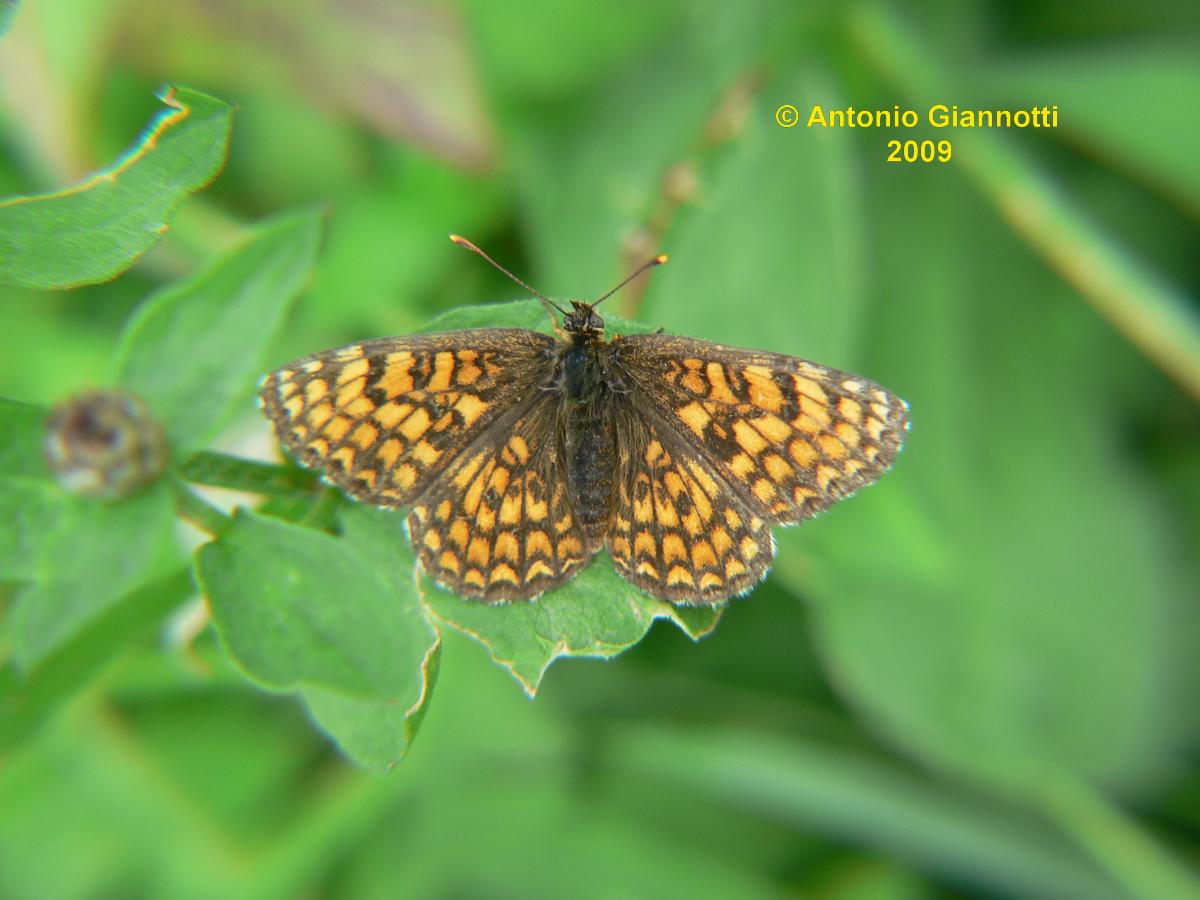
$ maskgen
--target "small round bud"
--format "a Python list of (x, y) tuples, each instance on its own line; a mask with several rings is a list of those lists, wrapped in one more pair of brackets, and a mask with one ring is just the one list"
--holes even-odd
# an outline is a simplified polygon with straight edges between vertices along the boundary
[(163, 429), (140, 398), (120, 390), (90, 391), (68, 399), (54, 408), (47, 419), (44, 448), (48, 465), (61, 486), (72, 493), (112, 500), (128, 496), (156, 479), (165, 468), (168, 454)]

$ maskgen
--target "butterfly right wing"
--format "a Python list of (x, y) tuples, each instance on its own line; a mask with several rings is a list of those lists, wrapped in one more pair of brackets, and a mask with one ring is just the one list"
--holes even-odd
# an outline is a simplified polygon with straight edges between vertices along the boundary
[(524, 329), (480, 329), (362, 342), (300, 359), (266, 376), (261, 391), (262, 404), (281, 442), (306, 466), (323, 471), (329, 480), (359, 500), (382, 506), (408, 506), (454, 465), (460, 453), (493, 429), (504, 430), (542, 387), (558, 344), (551, 336)]

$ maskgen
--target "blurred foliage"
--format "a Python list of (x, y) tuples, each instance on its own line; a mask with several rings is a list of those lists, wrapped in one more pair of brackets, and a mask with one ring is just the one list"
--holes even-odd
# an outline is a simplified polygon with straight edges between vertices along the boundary
[[(846, 898), (1200, 896), (1200, 656), (1200, 415), (1200, 228), (1200, 12), (1174, 0), (949, 4), (511, 2), (42, 0), (0, 11), (0, 254), (0, 603), (0, 897), (807, 896)], [(450, 231), (467, 234), (532, 283), (555, 296), (596, 296), (649, 254), (669, 252), (672, 264), (612, 300), (615, 330), (657, 329), (795, 354), (873, 377), (912, 403), (914, 430), (894, 472), (869, 491), (804, 527), (779, 532), (780, 557), (767, 583), (722, 611), (676, 610), (631, 591), (604, 560), (538, 605), (482, 609), (417, 580), (399, 516), (351, 504), (281, 458), (251, 400), (256, 377), (277, 363), (352, 340), (431, 328), (549, 323), (507, 280), (445, 241)], [(174, 453), (168, 473), (145, 492), (110, 504), (65, 493), (41, 462), (45, 410), (89, 388), (136, 390), (164, 424)], [(932, 100), (963, 106), (1059, 105), (1058, 131), (955, 133), (951, 164), (885, 164), (887, 131), (780, 129), (777, 105), (919, 109)]]

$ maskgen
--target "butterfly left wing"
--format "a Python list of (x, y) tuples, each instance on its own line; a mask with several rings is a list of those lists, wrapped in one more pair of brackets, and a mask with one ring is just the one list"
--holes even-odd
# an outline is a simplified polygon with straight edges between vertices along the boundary
[(422, 566), (434, 579), (456, 593), (490, 602), (532, 599), (567, 580), (589, 561), (600, 545), (588, 539), (570, 505), (564, 462), (559, 451), (557, 394), (543, 391), (528, 398), (518, 417), (504, 428), (503, 434), (487, 433), (462, 452), (452, 466), (413, 504), (406, 523)]
[(770, 523), (789, 524), (807, 519), (877, 479), (889, 468), (901, 448), (908, 425), (908, 405), (897, 396), (865, 378), (792, 357), (662, 334), (643, 334), (615, 338), (611, 345), (613, 364), (637, 395), (647, 421), (673, 434), (696, 454), (708, 462), (749, 508)]
[(520, 329), (477, 329), (363, 342), (300, 359), (265, 377), (260, 398), (281, 442), (306, 466), (322, 470), (333, 483), (360, 500), (382, 506), (409, 505), (454, 463), (460, 451), (491, 429), (502, 430), (547, 378), (547, 359), (558, 343), (546, 334)]

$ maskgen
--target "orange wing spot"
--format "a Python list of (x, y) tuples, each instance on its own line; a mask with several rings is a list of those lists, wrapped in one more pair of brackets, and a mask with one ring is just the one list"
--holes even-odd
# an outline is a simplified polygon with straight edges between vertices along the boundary
[(463, 393), (453, 408), (462, 417), (464, 425), (470, 426), (491, 406), (472, 393)]
[(863, 450), (863, 454), (871, 463), (875, 462), (879, 452), (879, 447), (872, 445), (870, 445)]
[(731, 528), (736, 530), (741, 528), (743, 523), (739, 514), (733, 508), (725, 508), (724, 515), (727, 525)]
[(339, 353), (339, 359), (355, 358), (353, 362), (349, 362), (338, 375), (337, 382), (339, 386), (355, 380), (368, 374), (369, 370), (369, 360), (361, 358), (362, 352), (361, 347), (350, 348), (355, 351), (355, 357), (344, 356)]
[(734, 422), (732, 427), (738, 444), (743, 450), (752, 455), (756, 455), (768, 446), (768, 442), (752, 427), (744, 419), (739, 419)]
[(457, 353), (459, 365), (456, 377), (456, 382), (461, 385), (473, 385), (483, 374), (483, 370), (476, 363), (478, 353), (471, 350), (462, 350)]
[(768, 503), (775, 499), (777, 495), (777, 491), (773, 483), (765, 478), (761, 478), (753, 485), (753, 493), (761, 502)]
[(296, 394), (300, 389), (299, 385), (294, 382), (281, 380), (277, 386), (277, 396), (282, 401)]
[(413, 390), (414, 382), (410, 372), (416, 360), (410, 351), (399, 351), (388, 355), (384, 371), (377, 383), (377, 387), (381, 389), (389, 399)]
[(306, 374), (312, 375), (320, 371), (324, 366), (324, 361), (317, 359), (304, 364), (303, 369)]
[(441, 554), (438, 560), (438, 565), (443, 569), (458, 574), (461, 568), (460, 562), (457, 556), (451, 551), (447, 550)]
[(717, 566), (717, 559), (712, 545), (706, 541), (699, 541), (692, 546), (692, 558), (693, 566), (697, 569), (712, 568)]
[(309, 436), (309, 430), (305, 425), (297, 423), (292, 426), (291, 431), (293, 439), (297, 442), (302, 442)]
[(502, 524), (511, 525), (515, 525), (520, 521), (521, 505), (521, 494), (510, 494), (505, 496), (502, 501), (499, 513), (499, 517)]
[(860, 439), (859, 431), (851, 425), (845, 422), (840, 422), (835, 428), (836, 434), (847, 447), (854, 448), (858, 446)]
[(659, 501), (656, 507), (657, 521), (660, 526), (668, 528), (672, 528), (679, 524), (679, 519), (678, 512), (674, 505), (669, 499), (659, 496)]
[(430, 530), (425, 532), (423, 539), (423, 544), (432, 551), (438, 551), (441, 547), (441, 538), (437, 531)]
[(689, 586), (694, 586), (695, 582), (692, 573), (686, 568), (682, 566), (675, 566), (670, 569), (667, 578), (667, 585), (672, 586), (679, 584), (685, 584)]
[(333, 416), (333, 407), (327, 401), (314, 407), (308, 412), (307, 417), (308, 424), (315, 430), (321, 429)]
[(791, 441), (788, 448), (789, 454), (796, 463), (807, 468), (812, 466), (817, 457), (817, 453), (814, 447), (806, 441), (800, 438), (796, 438)]
[[(690, 459), (687, 463), (687, 467), (693, 478), (710, 497), (715, 496), (721, 491), (716, 482), (706, 470)], [(697, 504), (704, 503), (707, 507), (707, 497), (703, 501), (693, 497)], [(705, 519), (709, 518), (710, 513), (704, 513)]]
[(360, 419), (372, 413), (376, 406), (369, 399), (364, 396), (359, 396), (344, 406), (344, 411), (353, 418)]
[(515, 563), (519, 561), (520, 557), (520, 552), (519, 543), (515, 534), (510, 531), (505, 531), (497, 534), (495, 542), (494, 551), (496, 558), (505, 558)]
[(634, 554), (640, 556), (644, 555), (653, 557), (657, 556), (657, 547), (653, 535), (648, 531), (641, 531), (635, 536), (634, 543)]
[(669, 533), (664, 535), (662, 540), (663, 556), (664, 563), (668, 564), (677, 559), (688, 560), (688, 555), (686, 547), (681, 536), (675, 533)]
[(875, 416), (886, 421), (890, 415), (890, 406), (886, 403), (874, 403), (870, 405), (872, 411)]
[(753, 459), (747, 453), (739, 453), (730, 460), (728, 465), (733, 474), (740, 479), (745, 480), (748, 475), (756, 470), (756, 465)]
[(737, 399), (730, 389), (724, 368), (720, 363), (714, 361), (707, 364), (706, 371), (708, 382), (710, 386), (709, 398), (715, 402), (728, 403), (736, 403)]
[(860, 403), (847, 397), (839, 398), (837, 406), (838, 414), (847, 421), (854, 424), (858, 424), (861, 420), (862, 407)]
[(471, 585), (482, 588), (485, 584), (485, 578), (482, 572), (477, 569), (469, 569), (462, 578), (464, 582)]
[(411, 414), (414, 408), (411, 404), (403, 403), (389, 402), (380, 406), (375, 410), (374, 417), (384, 428), (393, 429), (398, 423)]
[(725, 568), (726, 579), (732, 579), (747, 572), (746, 568), (743, 564), (737, 557), (732, 556), (726, 561)]
[(476, 525), (479, 530), (486, 532), (491, 532), (495, 526), (496, 520), (496, 512), (492, 507), (484, 503), (481, 503), (476, 514)]
[(475, 516), (481, 501), (484, 488), (489, 472), (489, 467), (495, 466), (494, 460), (489, 460), (487, 465), (479, 476), (471, 484), (463, 496), (462, 504), (463, 508), (469, 515)]
[(703, 437), (705, 428), (712, 418), (698, 402), (693, 402), (683, 407), (675, 409), (677, 416), (699, 437)]
[(489, 577), (489, 582), (493, 584), (502, 581), (515, 585), (519, 584), (518, 576), (511, 566), (502, 563), (496, 565), (492, 570)]
[(846, 447), (838, 438), (831, 434), (823, 434), (817, 437), (817, 442), (825, 456), (832, 460), (839, 460), (847, 457), (847, 451)]
[(426, 409), (419, 407), (400, 424), (398, 429), (401, 434), (411, 442), (417, 440), (428, 430), (431, 423), (430, 415)]
[(438, 392), (445, 391), (450, 388), (455, 365), (455, 354), (448, 351), (439, 351), (435, 356), (433, 371), (426, 386), (426, 390)]
[(694, 394), (701, 395), (706, 393), (706, 384), (705, 379), (700, 376), (699, 371), (702, 364), (700, 360), (696, 359), (686, 359), (683, 364), (687, 370), (686, 374), (680, 379), (680, 384)]
[(783, 394), (769, 370), (760, 366), (746, 366), (741, 373), (748, 385), (750, 402), (757, 407), (772, 412), (779, 412), (783, 405)]
[(615, 536), (610, 539), (610, 550), (614, 558), (626, 559), (630, 556), (631, 552), (630, 544), (626, 538), (622, 536)]
[(489, 487), (493, 489), (497, 495), (504, 495), (508, 487), (511, 475), (511, 470), (503, 466), (498, 465), (493, 470), (489, 480)]
[(583, 547), (578, 538), (568, 536), (560, 539), (556, 548), (559, 559), (577, 558), (583, 553)]
[(524, 438), (518, 435), (514, 435), (509, 441), (507, 446), (512, 452), (520, 463), (524, 464), (528, 462), (530, 456), (528, 445)]
[(404, 445), (401, 441), (393, 438), (386, 441), (381, 445), (377, 451), (377, 459), (384, 464), (385, 467), (392, 467), (403, 451)]
[(480, 468), (486, 455), (483, 450), (469, 460), (455, 475), (453, 481), (456, 486), (464, 490), (473, 480)]
[(449, 540), (454, 543), (461, 549), (465, 549), (469, 540), (469, 536), (470, 526), (466, 519), (459, 516), (451, 525), (447, 533)]
[(829, 425), (831, 421), (831, 417), (826, 406), (806, 396), (800, 397), (800, 408), (803, 414), (814, 419), (825, 426)]
[(540, 500), (535, 499), (533, 493), (527, 489), (525, 496), (525, 511), (528, 518), (532, 521), (539, 522), (545, 519), (548, 513), (548, 506), (547, 502), (544, 498)]
[(712, 572), (707, 572), (701, 575), (699, 586), (702, 590), (706, 590), (710, 588), (719, 587), (723, 586), (724, 582), (720, 575)]
[(703, 529), (703, 523), (698, 512), (694, 509), (681, 517), (681, 523), (689, 534), (694, 536), (700, 533)]
[(281, 389), (285, 383), (290, 381), (294, 378), (296, 373), (292, 370), (288, 369), (281, 369), (276, 373), (276, 377), (280, 384)]
[(364, 450), (368, 449), (376, 443), (379, 433), (375, 427), (367, 422), (363, 422), (354, 432), (351, 438), (351, 442), (361, 449)]
[(816, 472), (816, 477), (818, 484), (822, 491), (826, 491), (831, 481), (835, 480), (839, 477), (839, 473), (835, 468), (825, 465), (819, 465)]
[(733, 546), (732, 538), (724, 528), (718, 527), (712, 531), (711, 536), (712, 543), (718, 558), (723, 558)]
[(866, 424), (866, 430), (872, 439), (878, 441), (885, 427), (885, 423), (875, 418), (868, 418)]
[(636, 574), (647, 576), (656, 580), (661, 580), (658, 571), (654, 565), (649, 560), (641, 560), (638, 564), (635, 570)]
[(449, 520), (452, 510), (452, 506), (449, 500), (443, 500), (439, 505), (435, 511), (435, 515), (438, 520), (444, 522)]
[(828, 403), (828, 396), (824, 389), (815, 381), (796, 375), (792, 375), (796, 393), (803, 397), (807, 397), (823, 405)]
[(861, 461), (854, 459), (848, 459), (843, 465), (843, 469), (847, 475), (853, 475), (865, 468), (865, 466)]
[(290, 417), (296, 417), (300, 412), (304, 405), (304, 399), (298, 394), (283, 402), (283, 407)]
[(763, 461), (763, 466), (773, 481), (777, 482), (781, 482), (787, 479), (792, 473), (792, 467), (778, 454), (773, 453), (766, 456)]
[(758, 543), (751, 537), (747, 535), (743, 537), (739, 543), (739, 548), (742, 558), (747, 561), (751, 561), (759, 554), (760, 550)]
[(664, 453), (663, 447), (659, 441), (655, 440), (651, 440), (648, 445), (645, 452), (644, 459), (647, 465), (653, 467), (656, 460), (660, 458)]
[(526, 536), (525, 555), (527, 559), (537, 555), (541, 555), (548, 559), (553, 558), (553, 546), (547, 533), (539, 530), (540, 531), (532, 531)]
[(353, 468), (356, 454), (354, 450), (350, 447), (342, 446), (332, 453), (329, 459), (329, 463), (341, 463), (344, 471), (348, 471)]
[(525, 575), (525, 582), (529, 583), (539, 576), (544, 575), (553, 576), (553, 569), (545, 562), (541, 560), (535, 560), (530, 563)]
[(686, 491), (686, 486), (680, 474), (675, 470), (670, 470), (663, 475), (662, 482), (666, 489), (669, 495), (673, 500), (677, 498)]
[(439, 459), (443, 452), (439, 450), (425, 440), (421, 440), (412, 447), (410, 451), (410, 456), (424, 467), (429, 467)]
[(773, 415), (768, 415), (750, 420), (750, 424), (772, 443), (779, 444), (784, 442), (792, 433), (791, 427), (781, 419)]
[(818, 496), (815, 492), (803, 487), (796, 487), (793, 491), (793, 499), (796, 505), (802, 507), (808, 500)]
[(418, 473), (416, 468), (406, 463), (400, 465), (393, 470), (391, 474), (391, 479), (397, 486), (403, 490), (407, 490), (413, 487), (416, 481)]
[(849, 379), (842, 382), (842, 388), (848, 392), (851, 393), (857, 394), (861, 392), (863, 386), (861, 382), (851, 379)]
[(309, 450), (322, 458), (328, 454), (329, 446), (328, 441), (320, 438), (312, 439), (306, 446)]
[(490, 558), (490, 548), (489, 543), (486, 538), (479, 536), (475, 536), (471, 541), (466, 553), (467, 562), (477, 564), (485, 567), (489, 564)]
[(366, 382), (366, 378), (362, 377), (354, 380), (343, 385), (338, 390), (336, 402), (337, 406), (342, 407), (346, 406), (352, 401), (362, 395)]
[(337, 415), (332, 418), (325, 427), (324, 432), (327, 437), (333, 441), (339, 441), (343, 439), (347, 433), (353, 421), (348, 417)]
[(705, 523), (712, 518), (712, 507), (708, 496), (702, 491), (694, 491), (691, 495), (694, 505), (694, 510)]

